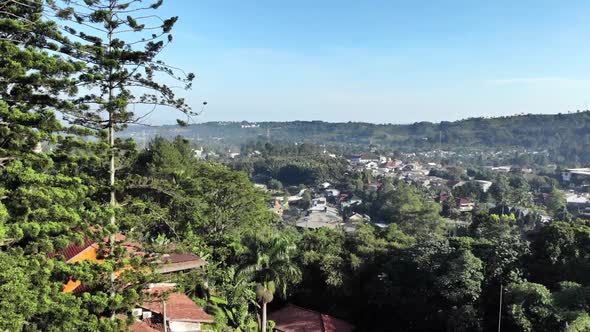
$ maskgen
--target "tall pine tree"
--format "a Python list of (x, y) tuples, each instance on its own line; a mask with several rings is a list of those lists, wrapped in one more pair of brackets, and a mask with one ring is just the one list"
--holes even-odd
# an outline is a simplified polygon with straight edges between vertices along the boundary
[(77, 94), (76, 77), (84, 64), (73, 59), (66, 60), (55, 52), (65, 42), (54, 23), (42, 20), (44, 11), (42, 0), (0, 0), (0, 272), (0, 330), (55, 331), (71, 330), (81, 331), (114, 330), (121, 328), (122, 321), (111, 321), (102, 317), (109, 314), (108, 294), (103, 291), (90, 292), (82, 298), (61, 291), (70, 276), (84, 275), (87, 280), (100, 279), (101, 269), (87, 264), (77, 266), (66, 264), (63, 259), (52, 254), (74, 242), (80, 243), (92, 224), (103, 217), (101, 210), (91, 198), (95, 189), (83, 183), (82, 178), (61, 172), (50, 149), (59, 149), (64, 139), (57, 135), (70, 129), (62, 126), (54, 114), (68, 110), (72, 103), (62, 98)]
[[(93, 0), (75, 1), (67, 0), (64, 7), (52, 2), (52, 14), (65, 21), (63, 30), (69, 34), (72, 41), (63, 45), (59, 51), (71, 59), (83, 61), (86, 65), (81, 75), (77, 77), (77, 84), (84, 91), (71, 101), (70, 105), (77, 105), (65, 112), (66, 118), (72, 123), (92, 130), (94, 135), (108, 143), (108, 172), (105, 176), (109, 193), (109, 204), (113, 210), (117, 210), (117, 192), (118, 186), (116, 174), (127, 147), (126, 142), (116, 139), (116, 132), (123, 129), (128, 125), (140, 123), (153, 112), (162, 108), (178, 110), (188, 116), (196, 115), (183, 98), (177, 98), (173, 88), (158, 81), (171, 79), (183, 83), (185, 89), (190, 89), (194, 75), (168, 65), (157, 58), (172, 39), (171, 30), (178, 17), (163, 19), (155, 11), (163, 4), (161, 0), (151, 4), (136, 0)], [(116, 225), (116, 213), (112, 213), (110, 220), (111, 225)]]
[[(126, 214), (118, 202), (125, 194), (125, 183), (118, 173), (126, 167), (126, 159), (135, 149), (133, 142), (116, 139), (117, 132), (129, 125), (142, 123), (152, 112), (163, 110), (175, 110), (189, 118), (196, 115), (184, 99), (175, 96), (175, 89), (162, 82), (182, 83), (184, 90), (191, 87), (194, 75), (168, 65), (159, 59), (160, 54), (172, 41), (171, 31), (178, 17), (162, 18), (157, 14), (163, 0), (148, 3), (138, 0), (89, 0), (79, 1), (66, 0), (59, 2), (50, 2), (50, 14), (63, 22), (62, 30), (68, 39), (63, 39), (58, 51), (69, 60), (82, 62), (86, 65), (76, 78), (80, 91), (74, 98), (70, 98), (63, 113), (66, 120), (73, 125), (88, 129), (106, 148), (106, 155), (98, 150), (96, 156), (105, 163), (97, 166), (95, 187), (104, 188), (103, 193), (94, 197), (108, 204), (109, 219), (101, 228), (110, 230), (110, 240), (107, 248), (115, 266), (128, 261), (123, 250), (117, 244), (115, 237)], [(124, 286), (117, 278), (114, 268), (110, 276), (111, 286), (110, 292), (111, 302), (116, 303), (110, 312), (113, 318), (117, 307), (125, 308), (124, 301), (115, 301)], [(180, 125), (187, 123), (179, 120)]]

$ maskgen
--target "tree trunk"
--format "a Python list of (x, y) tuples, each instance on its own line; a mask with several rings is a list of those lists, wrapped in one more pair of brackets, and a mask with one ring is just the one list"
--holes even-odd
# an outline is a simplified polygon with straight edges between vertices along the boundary
[[(115, 163), (114, 140), (114, 125), (112, 121), (112, 115), (109, 111), (109, 135), (110, 157), (110, 165), (109, 169), (110, 181), (109, 180), (110, 188), (110, 206), (113, 210), (110, 219), (110, 224), (114, 225), (116, 222), (114, 211), (116, 205), (115, 186)], [(115, 282), (116, 276), (115, 271), (110, 273), (110, 297), (113, 298), (116, 296), (115, 286)], [(109, 255), (112, 260), (113, 258), (114, 249), (116, 238), (116, 234), (114, 233), (110, 235), (109, 246)], [(111, 317), (111, 321), (115, 319), (116, 312), (113, 310)], [(110, 94), (109, 99), (112, 97), (112, 89), (109, 94)]]
[[(114, 88), (112, 80), (112, 69), (111, 67), (108, 78), (108, 101), (109, 105), (107, 109), (108, 115), (108, 141), (110, 150), (109, 153), (109, 172), (110, 180), (109, 178), (110, 192), (110, 206), (113, 211), (110, 220), (110, 224), (113, 225), (117, 222), (114, 213), (116, 205), (115, 186), (115, 148), (114, 150), (115, 142), (115, 121), (113, 117), (114, 110), (112, 109), (112, 104), (114, 97)], [(111, 288), (110, 293), (111, 298), (116, 297), (115, 284), (116, 275), (114, 270), (110, 275)], [(115, 233), (110, 236), (109, 251), (109, 255), (111, 259), (113, 258), (114, 248), (116, 237)], [(108, 33), (108, 53), (110, 57), (113, 37), (113, 30), (111, 27)], [(109, 10), (112, 10), (114, 6), (114, 1), (110, 1)], [(111, 320), (115, 319), (116, 313), (114, 309), (111, 316)], [(114, 18), (111, 12), (111, 20)]]
[(267, 304), (268, 303), (264, 302), (262, 304), (262, 323), (261, 330), (262, 332), (266, 332), (267, 324)]

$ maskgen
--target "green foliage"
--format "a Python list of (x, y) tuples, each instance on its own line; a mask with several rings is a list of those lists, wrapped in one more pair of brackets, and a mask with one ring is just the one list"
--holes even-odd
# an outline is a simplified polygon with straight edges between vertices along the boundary
[(508, 288), (506, 299), (510, 314), (516, 326), (522, 331), (555, 331), (559, 327), (558, 320), (554, 313), (551, 295), (550, 291), (542, 285), (528, 282), (513, 284)]
[(415, 186), (409, 185), (402, 181), (397, 181), (394, 185), (394, 189), (386, 192), (381, 191), (377, 194), (377, 198), (370, 203), (366, 208), (373, 220), (383, 220), (389, 223), (393, 223), (398, 224), (400, 228), (405, 233), (414, 236), (441, 235), (445, 229), (440, 214), (441, 206), (428, 198)]
[(551, 213), (555, 216), (559, 216), (559, 214), (563, 212), (567, 205), (565, 194), (562, 191), (558, 190), (552, 190), (552, 191), (549, 196), (549, 199), (547, 203), (547, 207)]
[[(337, 123), (330, 123), (319, 121), (261, 122), (258, 128), (241, 128), (241, 123), (223, 123), (211, 122), (189, 126), (185, 132), (186, 137), (196, 137), (213, 142), (215, 137), (224, 137), (224, 141), (235, 146), (242, 146), (243, 142), (256, 141), (266, 137), (267, 131), (271, 132), (273, 142), (289, 143), (298, 142), (326, 145), (333, 149), (342, 149), (364, 151), (371, 144), (375, 144), (383, 148), (408, 152), (437, 150), (442, 142), (443, 150), (465, 150), (470, 151), (486, 149), (501, 150), (517, 148), (530, 151), (547, 151), (548, 153), (511, 155), (506, 164), (527, 165), (532, 161), (542, 165), (548, 162), (577, 165), (588, 163), (590, 147), (590, 111), (567, 114), (543, 115), (528, 114), (494, 118), (473, 118), (452, 122), (444, 121), (440, 123), (423, 122), (406, 125), (361, 123), (357, 122)], [(163, 127), (154, 130), (154, 133), (170, 138), (177, 134), (170, 128)], [(262, 152), (263, 148), (261, 144), (255, 148)]]
[(590, 226), (585, 222), (554, 222), (541, 230), (533, 239), (531, 246), (532, 252), (531, 279), (549, 286), (553, 286), (562, 281), (572, 281), (581, 283), (587, 285), (590, 281), (589, 277), (590, 265), (590, 248), (588, 243), (590, 236)]
[(305, 267), (314, 269), (324, 282), (325, 285), (337, 287), (342, 285), (344, 276), (342, 274), (342, 265), (344, 261), (342, 257), (344, 242), (344, 233), (325, 228), (321, 228), (313, 231), (307, 230), (303, 233), (300, 246), (301, 252), (300, 256), (301, 264)]
[[(291, 144), (285, 145), (267, 143), (263, 145), (259, 143), (254, 145), (242, 145), (242, 156), (231, 164), (234, 169), (247, 171), (252, 178), (259, 182), (268, 182), (272, 190), (283, 186), (300, 185), (315, 185), (326, 181), (335, 182), (341, 179), (346, 171), (347, 165), (346, 161), (341, 158), (333, 158), (327, 155), (317, 146), (309, 144)], [(255, 150), (258, 154), (253, 153)]]
[(452, 303), (459, 305), (469, 304), (473, 303), (479, 298), (481, 291), (484, 278), (482, 261), (469, 251), (465, 250), (459, 252), (456, 257), (447, 262), (447, 271), (437, 282), (443, 297)]
[[(175, 242), (184, 244), (191, 251), (203, 254), (209, 254), (217, 261), (231, 264), (247, 249), (241, 239), (271, 231), (274, 223), (274, 215), (266, 209), (266, 197), (256, 189), (244, 173), (235, 172), (220, 164), (209, 162), (198, 162), (192, 159), (188, 142), (178, 139), (172, 143), (159, 139), (150, 144), (150, 149), (143, 152), (134, 165), (127, 184), (128, 191), (124, 199), (129, 205), (128, 210), (134, 212), (128, 215), (125, 228), (132, 229), (142, 238), (154, 239), (162, 234)], [(175, 164), (174, 168), (167, 167)]]
[(582, 313), (581, 312), (577, 318), (572, 322), (569, 324), (566, 330), (568, 332), (582, 332), (590, 330), (590, 315), (586, 312)]
[(482, 190), (480, 185), (474, 182), (468, 182), (453, 189), (452, 192), (453, 196), (459, 198), (466, 198), (478, 202), (487, 202), (487, 195)]
[(301, 278), (301, 272), (294, 259), (297, 247), (292, 238), (287, 234), (276, 235), (273, 236), (269, 239), (253, 243), (251, 249), (250, 254), (246, 256), (244, 260), (245, 264), (239, 271), (258, 283), (256, 292), (260, 302), (271, 302), (276, 290), (279, 296), (286, 299), (288, 286), (299, 282)]

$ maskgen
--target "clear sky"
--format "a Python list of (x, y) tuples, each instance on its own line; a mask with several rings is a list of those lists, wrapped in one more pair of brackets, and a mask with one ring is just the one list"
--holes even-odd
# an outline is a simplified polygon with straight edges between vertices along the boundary
[[(523, 113), (564, 113), (586, 108), (590, 100), (590, 1), (499, 0), (431, 1), (357, 0), (167, 0), (162, 8), (162, 15), (178, 15), (180, 19), (174, 31), (175, 41), (164, 54), (165, 61), (197, 73), (197, 80), (188, 98), (198, 107), (201, 100), (208, 100), (208, 107), (198, 121), (234, 120), (264, 121), (303, 120), (323, 120), (335, 122), (356, 121), (383, 123), (453, 120), (476, 116), (496, 116)], [(156, 123), (173, 122), (158, 114), (151, 120)]]

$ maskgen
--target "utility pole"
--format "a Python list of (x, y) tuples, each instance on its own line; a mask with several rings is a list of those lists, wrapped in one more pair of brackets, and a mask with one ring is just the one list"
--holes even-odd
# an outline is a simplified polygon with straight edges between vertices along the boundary
[(498, 324), (498, 332), (501, 332), (501, 328), (502, 312), (502, 307), (503, 289), (503, 284), (501, 284), (500, 287), (500, 296), (499, 307)]
[(166, 301), (164, 300), (162, 301), (163, 309), (163, 318), (164, 332), (168, 332), (167, 318), (166, 309)]

